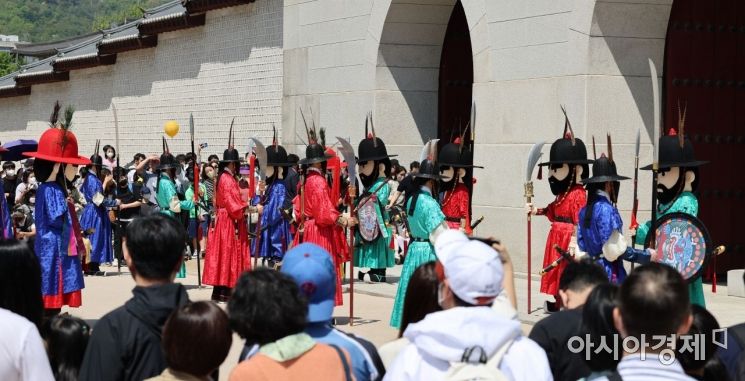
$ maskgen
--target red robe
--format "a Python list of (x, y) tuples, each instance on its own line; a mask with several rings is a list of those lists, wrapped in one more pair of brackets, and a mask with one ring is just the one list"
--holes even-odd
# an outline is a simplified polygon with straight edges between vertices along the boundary
[[(321, 247), (330, 253), (335, 265), (337, 286), (336, 290), (335, 305), (342, 305), (341, 275), (339, 271), (340, 265), (349, 260), (349, 252), (343, 230), (336, 222), (340, 214), (331, 199), (330, 190), (325, 177), (316, 168), (308, 168), (303, 191), (304, 203), (303, 208), (304, 216), (304, 230), (302, 242), (300, 242), (300, 233), (295, 234), (293, 246), (302, 243), (313, 243)], [(300, 203), (300, 193), (294, 200), (295, 216), (301, 216)]]
[(234, 287), (239, 276), (245, 271), (251, 269), (245, 209), (248, 205), (242, 200), (238, 183), (230, 172), (226, 170), (220, 175), (215, 192), (216, 221), (212, 230), (208, 236), (203, 282), (208, 285)]
[[(554, 244), (558, 244), (563, 250), (567, 250), (575, 228), (578, 224), (579, 212), (586, 204), (586, 192), (583, 186), (575, 184), (571, 187), (567, 193), (557, 196), (556, 200), (548, 205), (542, 212), (552, 223), (546, 243), (543, 264), (544, 269), (561, 256), (554, 248)], [(567, 263), (563, 260), (558, 267), (545, 274), (541, 279), (541, 283), (540, 292), (549, 295), (558, 295), (559, 281), (561, 275)]]
[(467, 187), (463, 183), (459, 182), (453, 190), (446, 191), (443, 198), (442, 211), (446, 218), (447, 225), (451, 229), (461, 229), (461, 219), (466, 219), (465, 233), (471, 236), (472, 232), (470, 225), (470, 215), (469, 210), (470, 198)]

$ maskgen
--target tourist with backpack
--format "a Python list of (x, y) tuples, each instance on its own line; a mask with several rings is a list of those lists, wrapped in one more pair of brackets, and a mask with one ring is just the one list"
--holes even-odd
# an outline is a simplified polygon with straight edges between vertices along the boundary
[(401, 352), (387, 371), (384, 380), (527, 380), (533, 381), (553, 380), (545, 352), (534, 342), (523, 336), (519, 321), (506, 318), (492, 310), (491, 306), (502, 291), (503, 269), (499, 253), (485, 243), (475, 240), (458, 240), (458, 242), (440, 246), (437, 251), (436, 271), (439, 279), (438, 301), (443, 310), (429, 314), (421, 321), (409, 325), (403, 335), (411, 342)]

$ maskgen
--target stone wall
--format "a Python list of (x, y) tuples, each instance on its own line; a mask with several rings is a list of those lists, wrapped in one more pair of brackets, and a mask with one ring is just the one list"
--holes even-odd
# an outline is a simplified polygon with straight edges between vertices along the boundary
[(31, 96), (0, 99), (0, 141), (22, 138), (37, 138), (45, 128), (55, 100), (77, 107), (72, 129), (80, 141), (81, 155), (92, 155), (95, 139), (101, 139), (101, 143), (114, 145), (115, 139), (111, 103), (115, 103), (118, 113), (122, 164), (129, 161), (135, 152), (160, 153), (164, 122), (173, 118), (181, 124), (181, 132), (168, 142), (173, 153), (190, 151), (188, 129), (189, 113), (193, 111), (196, 129), (196, 141), (209, 143), (205, 153), (221, 153), (226, 147), (229, 124), (234, 116), (237, 148), (245, 154), (248, 136), (257, 136), (270, 140), (273, 123), (281, 130), (283, 59), (282, 39), (283, 17), (282, 0), (260, 0), (251, 5), (228, 8), (207, 12), (206, 26), (160, 34), (157, 48), (118, 53), (116, 65), (71, 71), (69, 81), (33, 86)]
[[(462, 0), (471, 32), (474, 66), (474, 101), (478, 109), (476, 162), (487, 167), (476, 172), (478, 182), (474, 196), (474, 217), (488, 216), (476, 234), (504, 237), (512, 252), (518, 271), (526, 272), (526, 237), (523, 190), (526, 157), (531, 145), (542, 140), (549, 144), (563, 133), (563, 118), (559, 105), (566, 105), (576, 135), (587, 142), (590, 153), (592, 136), (597, 137), (599, 154), (605, 151), (606, 132), (614, 136), (614, 152), (621, 174), (633, 174), (633, 141), (638, 128), (642, 133), (641, 163), (651, 161), (651, 129), (652, 115), (651, 86), (647, 58), (653, 58), (661, 75), (665, 33), (672, 0), (625, 1), (557, 0), (508, 1)], [(329, 136), (351, 137), (355, 144), (362, 138), (364, 115), (371, 110), (375, 111), (377, 131), (404, 164), (416, 159), (423, 140), (436, 135), (439, 62), (445, 30), (455, 0), (291, 0), (285, 2), (285, 78), (283, 116), (284, 140), (297, 143), (304, 130), (297, 109), (313, 109), (315, 122), (329, 129)], [(533, 274), (540, 269), (549, 222), (539, 217), (533, 223)], [(545, 206), (552, 198), (546, 180), (536, 183), (536, 204)], [(631, 206), (631, 181), (622, 185), (620, 207), (626, 220)], [(649, 174), (642, 173), (640, 182), (641, 208), (649, 212)]]

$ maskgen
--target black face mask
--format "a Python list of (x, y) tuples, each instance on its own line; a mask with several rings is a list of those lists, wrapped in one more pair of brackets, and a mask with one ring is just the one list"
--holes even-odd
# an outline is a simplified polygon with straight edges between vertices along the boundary
[(571, 184), (571, 174), (562, 180), (558, 180), (558, 179), (552, 176), (548, 178), (548, 179), (552, 194), (559, 195), (565, 193), (569, 188)]
[(280, 171), (284, 171), (284, 167), (276, 167), (275, 165), (274, 170), (274, 174), (273, 172), (272, 176), (266, 178), (265, 181), (267, 185), (268, 185), (272, 184), (275, 180), (279, 178)]
[[(374, 169), (379, 167), (377, 162), (375, 162), (373, 168), (373, 170), (370, 175), (366, 175), (361, 172), (359, 172), (359, 176), (361, 181), (364, 188), (368, 189), (374, 184), (378, 177), (378, 172)], [(363, 165), (365, 164), (361, 163), (359, 164)]]
[(658, 183), (657, 188), (657, 198), (659, 204), (667, 204), (671, 202), (678, 196), (678, 192), (681, 188), (681, 183), (684, 176), (680, 176), (673, 187), (674, 188), (667, 188), (665, 185)]
[(618, 181), (614, 181), (613, 183), (612, 181), (613, 193), (611, 196), (611, 202), (615, 203), (613, 204), (617, 203), (619, 195), (620, 189), (620, 182)]

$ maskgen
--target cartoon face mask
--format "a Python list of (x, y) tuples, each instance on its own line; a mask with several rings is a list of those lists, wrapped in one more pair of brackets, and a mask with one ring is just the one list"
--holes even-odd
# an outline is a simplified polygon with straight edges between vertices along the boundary
[(276, 170), (274, 166), (268, 166), (266, 169), (266, 177), (268, 178), (272, 178), (274, 175)]
[(64, 170), (64, 174), (65, 178), (69, 181), (74, 181), (75, 177), (78, 172), (78, 166), (76, 165), (66, 164)]
[(667, 170), (660, 170), (657, 176), (658, 185), (657, 186), (658, 201), (662, 204), (666, 204), (672, 201), (677, 195), (680, 188), (680, 182), (681, 178), (680, 167), (672, 167)]
[(442, 182), (444, 183), (448, 183), (452, 181), (455, 176), (455, 169), (452, 167), (449, 166), (445, 167), (441, 167), (440, 172), (440, 173), (442, 177)]

